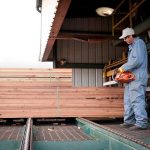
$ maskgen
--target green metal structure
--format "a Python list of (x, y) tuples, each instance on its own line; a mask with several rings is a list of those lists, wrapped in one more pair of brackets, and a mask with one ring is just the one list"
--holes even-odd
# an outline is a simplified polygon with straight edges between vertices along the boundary
[[(62, 150), (146, 150), (150, 149), (148, 148), (143, 144), (139, 142), (135, 142), (135, 141), (124, 137), (113, 133), (100, 127), (99, 125), (95, 123), (82, 118), (76, 118), (76, 124), (80, 130), (81, 130), (87, 135), (92, 137), (92, 140), (82, 141), (83, 140), (77, 141), (33, 141), (33, 150), (59, 150), (57, 149)], [(150, 140), (150, 138), (146, 139), (149, 140)], [(147, 141), (148, 143), (150, 142), (148, 141)]]

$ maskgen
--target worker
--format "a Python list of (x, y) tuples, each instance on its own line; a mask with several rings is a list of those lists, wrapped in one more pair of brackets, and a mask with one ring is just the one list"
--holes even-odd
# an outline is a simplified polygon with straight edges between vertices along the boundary
[(148, 63), (147, 58), (147, 50), (146, 45), (144, 41), (138, 37), (135, 36), (135, 32), (134, 29), (130, 28), (126, 28), (122, 30), (122, 36), (118, 38), (123, 40), (129, 45), (128, 48), (128, 59), (126, 63), (121, 66), (118, 70), (119, 73), (122, 73), (126, 71), (131, 71), (135, 76), (135, 80), (131, 82), (127, 83), (124, 84), (125, 89), (124, 90), (124, 124), (119, 124), (123, 127), (128, 128), (131, 130), (140, 130), (147, 129), (148, 119), (146, 108), (145, 94), (146, 92), (148, 77), (148, 71), (147, 67)]

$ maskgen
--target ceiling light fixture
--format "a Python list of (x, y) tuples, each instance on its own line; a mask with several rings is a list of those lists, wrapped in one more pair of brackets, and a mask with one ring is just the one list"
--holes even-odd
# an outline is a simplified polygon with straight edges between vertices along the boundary
[(114, 11), (114, 9), (109, 7), (101, 7), (96, 9), (96, 13), (101, 16), (108, 16), (112, 15), (112, 14)]

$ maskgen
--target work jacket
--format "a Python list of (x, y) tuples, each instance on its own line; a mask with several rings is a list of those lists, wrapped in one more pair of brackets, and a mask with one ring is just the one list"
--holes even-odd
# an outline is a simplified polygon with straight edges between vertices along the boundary
[(148, 66), (147, 50), (146, 45), (144, 41), (138, 37), (135, 38), (133, 43), (129, 45), (128, 58), (127, 62), (121, 66), (125, 71), (131, 71), (135, 76), (135, 82), (139, 82), (143, 85), (147, 85), (148, 77), (148, 69), (147, 64)]

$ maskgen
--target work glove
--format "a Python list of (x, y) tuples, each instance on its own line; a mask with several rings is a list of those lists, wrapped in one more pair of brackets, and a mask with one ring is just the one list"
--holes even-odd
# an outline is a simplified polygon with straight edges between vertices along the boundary
[(126, 71), (124, 69), (120, 67), (121, 68), (118, 68), (114, 69), (114, 71), (112, 76), (113, 80), (115, 78), (117, 74), (120, 74)]
[(118, 73), (122, 73), (126, 71), (121, 67), (118, 69)]

